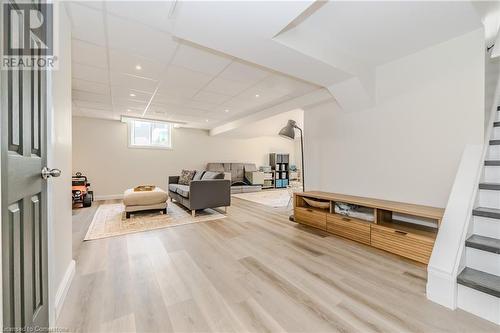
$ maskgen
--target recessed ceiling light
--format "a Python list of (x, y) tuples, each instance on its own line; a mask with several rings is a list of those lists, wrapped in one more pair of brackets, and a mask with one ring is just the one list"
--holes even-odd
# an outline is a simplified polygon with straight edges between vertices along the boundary
[(261, 96), (258, 94), (256, 94), (255, 97), (258, 98)]
[(131, 112), (131, 109), (128, 109), (125, 111), (130, 112)]
[(178, 128), (181, 126), (178, 124), (174, 124), (173, 126), (174, 128)]
[(130, 93), (129, 95), (130, 97), (134, 97), (137, 96), (133, 93)]
[(227, 109), (223, 110), (227, 113), (229, 112), (229, 109)]
[(135, 66), (136, 71), (137, 70), (141, 70), (142, 68), (143, 67), (139, 64)]
[(209, 122), (209, 120), (207, 119), (204, 121)]

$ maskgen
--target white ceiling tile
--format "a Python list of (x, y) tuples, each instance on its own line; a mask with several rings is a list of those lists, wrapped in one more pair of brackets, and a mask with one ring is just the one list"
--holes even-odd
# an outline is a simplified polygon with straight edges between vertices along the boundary
[(101, 83), (89, 81), (78, 79), (73, 78), (72, 81), (72, 88), (76, 90), (84, 91), (97, 94), (102, 94), (109, 95), (110, 93), (110, 89), (108, 84)]
[(231, 98), (230, 96), (214, 93), (203, 90), (201, 91), (195, 95), (193, 99), (197, 101), (211, 103), (215, 104), (219, 104), (223, 103)]
[(83, 101), (99, 103), (106, 103), (110, 104), (111, 102), (111, 95), (98, 94), (77, 90), (73, 90), (72, 93), (72, 97), (73, 101)]
[(108, 84), (109, 82), (108, 75), (108, 71), (105, 69), (95, 67), (81, 64), (77, 63), (72, 63), (72, 77), (76, 79), (80, 79), (84, 80)]
[(171, 23), (169, 17), (170, 8), (174, 1), (107, 1), (106, 6), (107, 12), (123, 18), (125, 18), (145, 24), (159, 29), (165, 31), (170, 31)]
[(162, 94), (159, 89), (159, 91), (158, 92), (153, 99), (153, 103), (158, 104), (168, 104), (183, 105), (183, 104), (188, 102), (189, 100), (188, 98), (176, 95)]
[(210, 75), (180, 67), (172, 65), (167, 68), (166, 76), (162, 80), (162, 84), (175, 84), (189, 86), (194, 87), (199, 89), (206, 85), (213, 77), (213, 75)]
[(113, 106), (116, 108), (130, 109), (135, 110), (139, 110), (144, 111), (147, 105), (147, 102), (136, 101), (127, 99), (122, 99), (124, 100), (113, 100)]
[(132, 54), (136, 54), (145, 57), (149, 59), (153, 59), (164, 62), (170, 60), (174, 53), (178, 43), (173, 40), (172, 35), (153, 29), (142, 24), (108, 15), (107, 17), (108, 29), (108, 40), (110, 49), (124, 50)]
[[(110, 67), (112, 71), (117, 72), (121, 72), (129, 74), (158, 80), (162, 77), (166, 64), (156, 61), (151, 60), (143, 57), (130, 54), (122, 51), (110, 50), (109, 54), (110, 56)], [(140, 68), (136, 68), (137, 65)]]
[(180, 45), (174, 58), (172, 64), (190, 69), (196, 71), (212, 75), (215, 75), (221, 72), (232, 60), (232, 58), (199, 46), (193, 45), (188, 45), (184, 43)]
[(75, 63), (83, 64), (99, 68), (107, 68), (107, 64), (106, 49), (102, 47), (89, 43), (78, 40), (72, 39), (72, 61)]
[(271, 72), (265, 69), (239, 61), (235, 61), (229, 65), (218, 77), (224, 79), (235, 81), (239, 81), (249, 83), (254, 83), (268, 76)]
[(208, 91), (222, 94), (232, 96), (234, 96), (240, 93), (252, 85), (253, 83), (244, 82), (240, 81), (233, 81), (220, 78), (216, 78), (210, 82), (204, 89)]
[(286, 76), (279, 74), (274, 74), (265, 78), (252, 88), (263, 92), (264, 94), (268, 92), (282, 95), (287, 94), (298, 96), (306, 93), (318, 88), (316, 85), (311, 84)]
[(153, 94), (144, 92), (126, 88), (127, 87), (117, 86), (112, 86), (111, 89), (113, 100), (129, 100), (143, 102), (149, 102), (152, 96), (152, 95)]
[(191, 100), (183, 104), (185, 105), (185, 106), (196, 109), (207, 111), (213, 111), (220, 108), (217, 104), (205, 102), (198, 101), (194, 100)]
[(155, 80), (144, 78), (123, 73), (111, 72), (111, 85), (115, 86), (119, 86), (148, 93), (152, 93), (156, 88), (158, 82)]
[(212, 79), (212, 76), (203, 73), (192, 71), (188, 69), (176, 66), (169, 66), (165, 75), (160, 82), (159, 89), (159, 94), (182, 97), (191, 97), (195, 94)]
[(68, 7), (70, 13), (72, 24), (72, 30), (71, 28), (72, 37), (81, 40), (90, 42), (101, 46), (105, 46), (106, 42), (105, 38), (103, 14), (102, 10), (98, 10), (75, 3), (70, 3)]

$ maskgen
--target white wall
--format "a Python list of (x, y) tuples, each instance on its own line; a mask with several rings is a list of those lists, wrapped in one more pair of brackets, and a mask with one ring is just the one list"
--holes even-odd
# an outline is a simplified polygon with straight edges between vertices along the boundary
[(48, 112), (49, 129), (48, 136), (48, 167), (61, 169), (62, 173), (59, 178), (52, 178), (48, 180), (49, 200), (48, 204), (49, 220), (49, 259), (50, 321), (53, 325), (61, 307), (74, 270), (74, 262), (72, 258), (72, 204), (71, 199), (72, 143), (71, 129), (72, 125), (71, 116), (71, 25), (64, 8), (61, 4), (59, 19), (59, 54), (58, 61), (59, 69), (52, 72), (50, 86), (52, 103), (49, 107)]
[(378, 67), (376, 71), (376, 87), (377, 99), (375, 107), (355, 112), (345, 112), (334, 102), (305, 110), (305, 138), (306, 186), (309, 190), (314, 189), (441, 207), (445, 207), (464, 147), (466, 143), (482, 144), (484, 127), (484, 39), (482, 30), (478, 30)]
[(208, 131), (202, 130), (181, 128), (173, 129), (173, 150), (128, 148), (127, 129), (127, 124), (116, 121), (77, 117), (73, 117), (73, 172), (80, 171), (88, 176), (96, 197), (116, 196), (122, 194), (124, 190), (142, 184), (154, 184), (166, 188), (168, 175), (178, 175), (182, 169), (193, 169), (204, 170), (208, 162), (243, 162), (254, 163), (258, 166), (269, 164), (268, 153), (273, 152), (283, 152), (290, 153), (291, 161), (294, 162), (294, 142), (277, 136), (241, 139), (219, 136), (209, 136)]

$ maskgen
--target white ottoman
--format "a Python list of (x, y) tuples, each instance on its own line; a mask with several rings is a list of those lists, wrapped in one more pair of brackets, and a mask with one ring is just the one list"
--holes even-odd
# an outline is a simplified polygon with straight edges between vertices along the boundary
[(162, 210), (167, 215), (167, 205), (168, 195), (165, 191), (158, 187), (157, 186), (154, 190), (150, 191), (141, 191), (135, 192), (134, 189), (127, 189), (124, 194), (123, 202), (125, 206), (126, 218), (130, 217), (131, 212), (154, 210)]

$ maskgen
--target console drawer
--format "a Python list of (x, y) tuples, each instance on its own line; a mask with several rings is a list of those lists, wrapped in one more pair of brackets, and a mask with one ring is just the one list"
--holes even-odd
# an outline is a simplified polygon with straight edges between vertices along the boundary
[(327, 231), (340, 236), (359, 242), (366, 244), (370, 244), (370, 233), (371, 231), (369, 222), (365, 222), (354, 218), (346, 217), (339, 215), (331, 214), (327, 214)]
[(301, 207), (296, 207), (294, 213), (296, 222), (309, 225), (321, 229), (326, 230), (326, 218), (327, 212), (316, 209), (307, 208)]
[(403, 256), (422, 263), (427, 264), (431, 255), (435, 240), (414, 234), (410, 232), (402, 231), (397, 229), (389, 228), (373, 224), (371, 227), (371, 245), (378, 248)]

